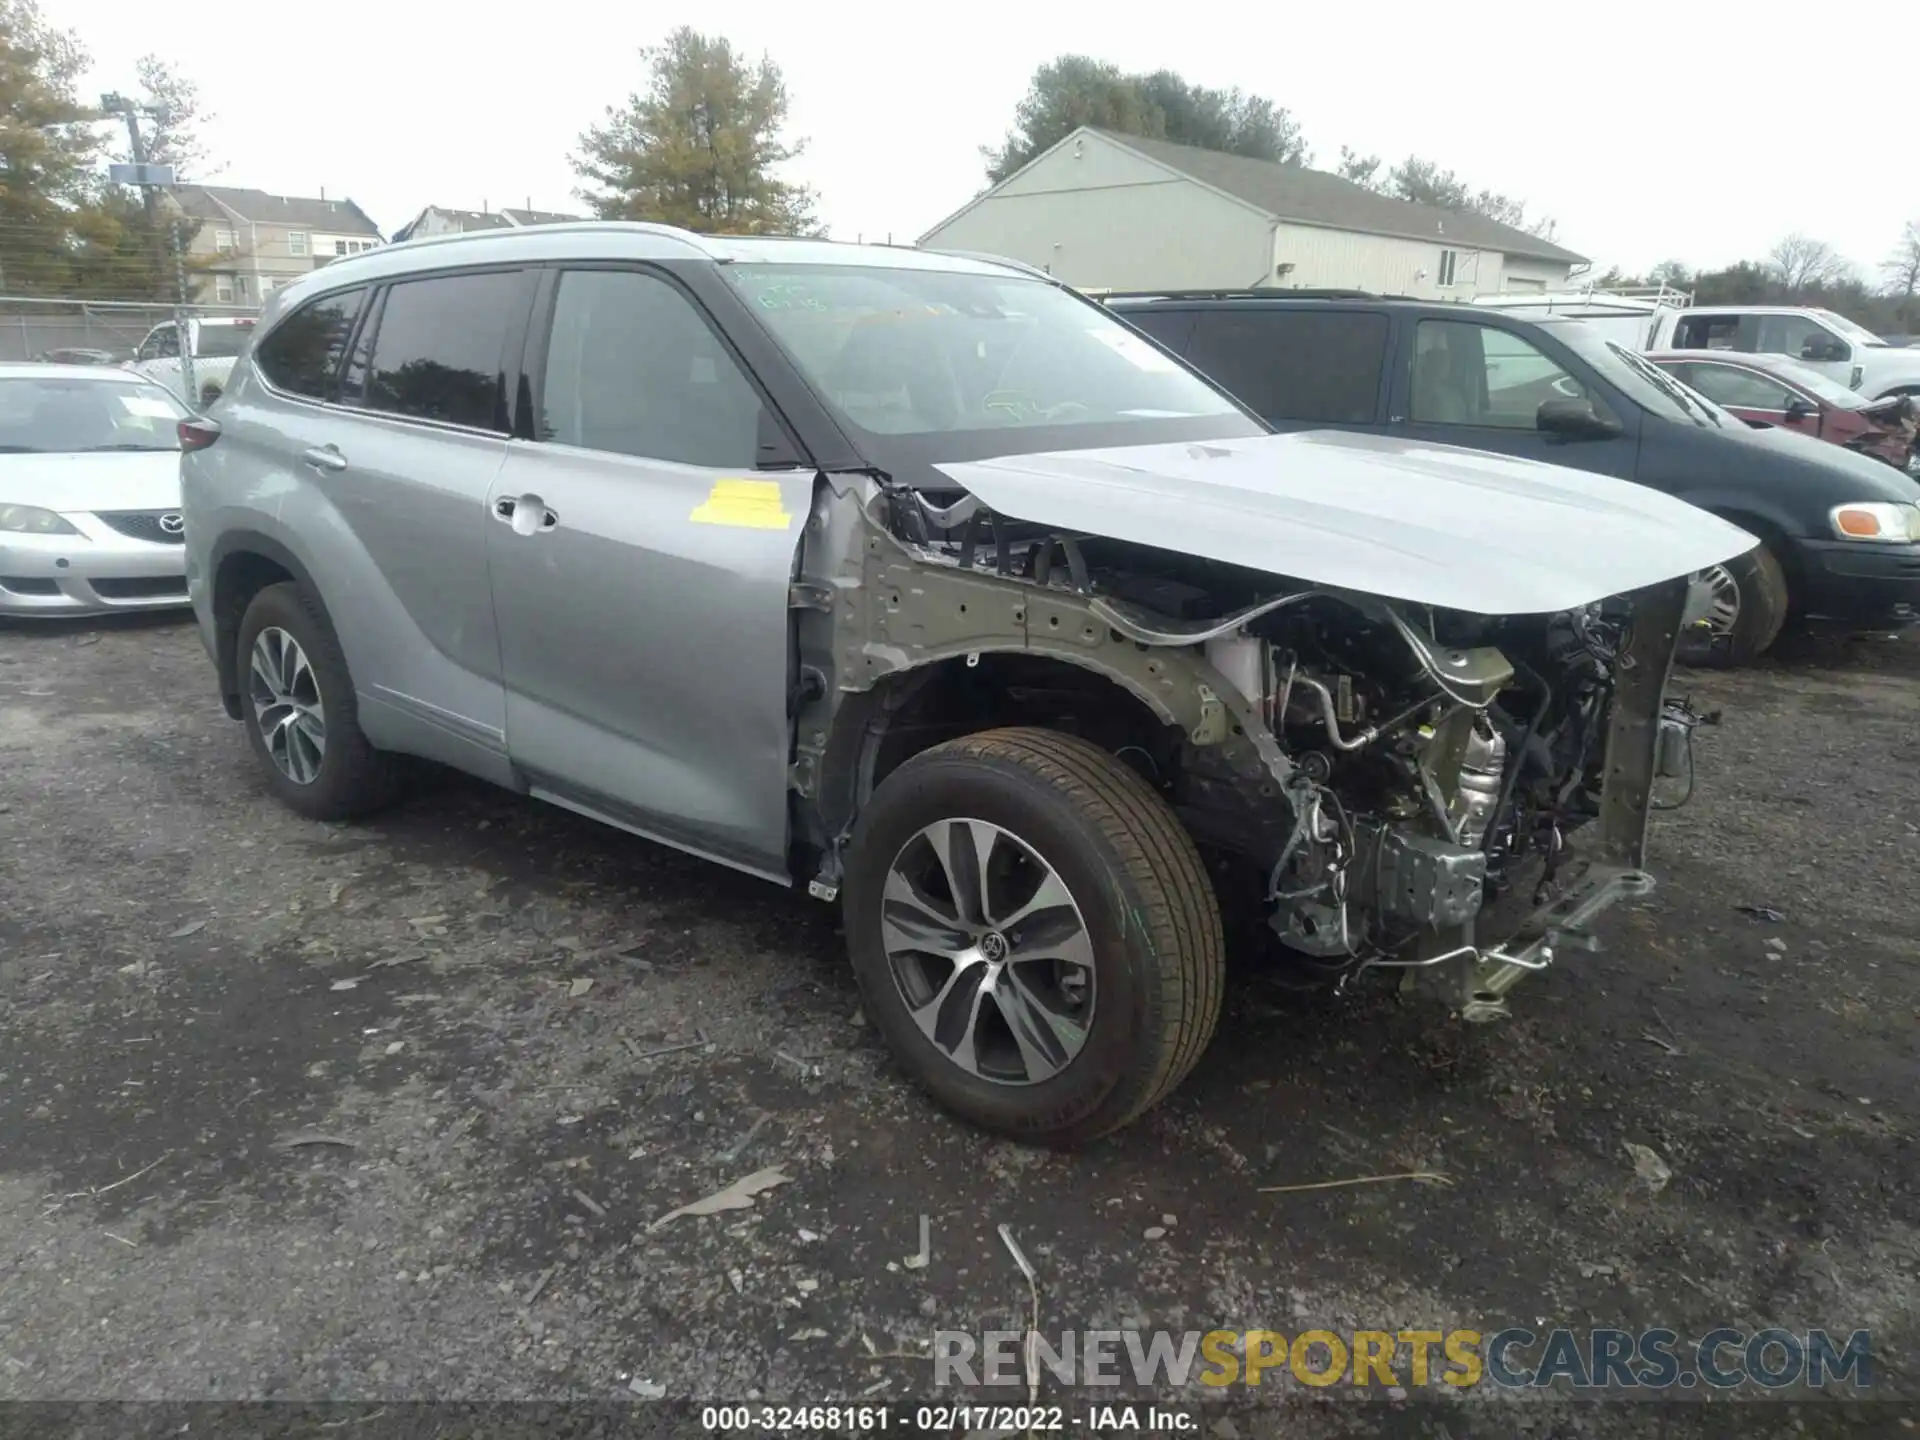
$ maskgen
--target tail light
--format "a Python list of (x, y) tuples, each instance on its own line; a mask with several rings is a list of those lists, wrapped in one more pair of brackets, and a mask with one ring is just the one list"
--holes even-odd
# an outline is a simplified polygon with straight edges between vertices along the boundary
[(203, 450), (214, 444), (222, 432), (219, 422), (205, 417), (196, 416), (177, 422), (177, 434), (183, 453)]

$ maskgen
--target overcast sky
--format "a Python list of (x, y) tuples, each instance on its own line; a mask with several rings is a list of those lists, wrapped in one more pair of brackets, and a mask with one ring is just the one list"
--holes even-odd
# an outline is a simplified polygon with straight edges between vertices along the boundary
[(1920, 102), (1905, 55), (1915, 33), (1909, 0), (1864, 0), (1841, 11), (1774, 9), (1723, 0), (1619, 0), (1602, 7), (1501, 0), (1187, 6), (1110, 3), (833, 4), (727, 0), (637, 6), (606, 0), (541, 0), (531, 5), (384, 0), (372, 4), (182, 7), (143, 0), (41, 0), (49, 19), (79, 30), (96, 63), (88, 89), (132, 88), (134, 59), (149, 50), (170, 58), (202, 86), (216, 183), (356, 200), (388, 234), (427, 204), (580, 210), (568, 158), (581, 131), (643, 82), (638, 50), (685, 22), (781, 64), (792, 96), (792, 134), (809, 142), (793, 173), (814, 187), (833, 237), (911, 240), (965, 202), (983, 185), (979, 146), (1000, 139), (1036, 65), (1066, 51), (1089, 53), (1129, 69), (1173, 68), (1193, 82), (1265, 93), (1297, 115), (1319, 162), (1330, 166), (1343, 143), (1397, 160), (1413, 150), (1559, 221), (1558, 240), (1597, 261), (1638, 271), (1670, 256), (1704, 267), (1758, 255), (1795, 229), (1829, 241), (1872, 276), (1908, 219), (1920, 219)]

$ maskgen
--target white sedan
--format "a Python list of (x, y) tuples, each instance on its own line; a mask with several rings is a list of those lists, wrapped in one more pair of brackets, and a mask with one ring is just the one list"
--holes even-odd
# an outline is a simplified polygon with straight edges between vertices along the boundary
[(186, 606), (178, 423), (190, 413), (166, 389), (138, 374), (107, 367), (0, 363), (0, 617), (43, 617)]

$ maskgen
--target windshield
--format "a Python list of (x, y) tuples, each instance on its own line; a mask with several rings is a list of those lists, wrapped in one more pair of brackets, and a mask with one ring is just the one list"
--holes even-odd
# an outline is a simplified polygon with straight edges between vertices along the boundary
[(148, 384), (57, 378), (0, 379), (0, 453), (65, 453), (107, 451), (176, 451), (180, 448), (176, 426), (189, 412), (163, 388)]
[(196, 357), (228, 358), (242, 355), (252, 337), (254, 328), (251, 324), (220, 324), (202, 323), (198, 328)]
[(1854, 343), (1868, 347), (1888, 348), (1886, 342), (1865, 328), (1841, 315), (1826, 309), (1816, 309), (1814, 313), (1830, 326)]
[(877, 451), (910, 452), (930, 463), (1000, 454), (1264, 433), (1229, 398), (1098, 307), (1057, 286), (1021, 276), (904, 268), (747, 263), (721, 268), (827, 404)]
[(1579, 322), (1553, 326), (1553, 333), (1642, 408), (1662, 417), (1702, 427), (1737, 428), (1741, 422), (1719, 407), (1644, 359), (1640, 354), (1613, 342)]

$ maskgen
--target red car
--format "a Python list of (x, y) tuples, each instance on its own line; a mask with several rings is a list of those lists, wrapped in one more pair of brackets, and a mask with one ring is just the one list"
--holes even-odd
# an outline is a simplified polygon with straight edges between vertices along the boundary
[(1650, 353), (1647, 359), (1702, 395), (1748, 423), (1781, 426), (1857, 450), (1920, 477), (1920, 446), (1912, 397), (1901, 395), (1876, 401), (1848, 389), (1824, 375), (1785, 356), (1716, 350), (1672, 350)]

